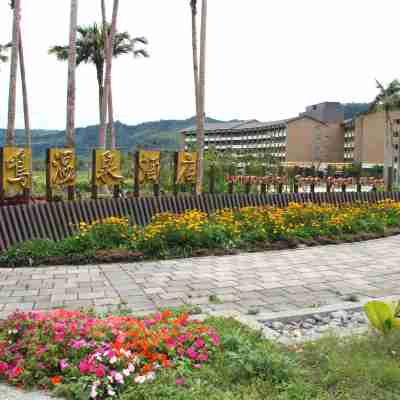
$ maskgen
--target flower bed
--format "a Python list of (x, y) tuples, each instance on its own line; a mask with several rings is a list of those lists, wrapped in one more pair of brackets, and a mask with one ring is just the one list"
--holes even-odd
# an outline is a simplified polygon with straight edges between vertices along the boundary
[(58, 310), (49, 312), (16, 313), (0, 323), (0, 378), (12, 384), (25, 388), (36, 387), (43, 389), (52, 389), (60, 385), (65, 386), (67, 392), (79, 398), (105, 399), (120, 395), (133, 386), (153, 381), (165, 370), (175, 370), (178, 384), (182, 376), (193, 370), (200, 369), (212, 360), (213, 354), (219, 350), (220, 339), (215, 330), (197, 321), (189, 321), (189, 314), (164, 311), (151, 317), (140, 320), (129, 316), (123, 317), (111, 316), (100, 318), (87, 313)]
[(30, 265), (49, 264), (89, 263), (93, 261), (131, 261), (144, 258), (163, 258), (227, 253), (239, 250), (258, 250), (294, 247), (300, 243), (312, 245), (318, 243), (325, 244), (374, 238), (393, 233), (399, 233), (400, 219), (400, 203), (387, 200), (375, 204), (361, 203), (340, 206), (292, 203), (287, 208), (265, 207), (248, 207), (236, 210), (220, 210), (211, 215), (195, 210), (188, 211), (179, 215), (168, 213), (156, 215), (150, 224), (145, 227), (132, 226), (128, 219), (114, 218), (94, 222), (90, 224), (80, 223), (76, 235), (56, 243), (48, 240), (41, 240), (20, 244), (0, 254), (0, 266), (7, 267)]

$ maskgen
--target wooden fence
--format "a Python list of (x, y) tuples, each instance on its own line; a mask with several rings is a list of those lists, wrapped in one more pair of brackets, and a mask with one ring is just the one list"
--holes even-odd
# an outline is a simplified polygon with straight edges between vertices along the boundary
[(254, 206), (273, 205), (282, 207), (286, 206), (291, 202), (303, 203), (307, 202), (339, 204), (361, 201), (372, 203), (389, 198), (400, 202), (400, 193), (366, 192), (361, 193), (350, 192), (346, 193), (303, 193), (254, 195), (250, 194), (206, 194), (199, 196), (188, 195), (139, 198), (131, 198), (105, 199), (69, 202), (58, 202), (0, 207), (0, 251), (20, 242), (33, 239), (47, 239), (60, 240), (74, 233), (77, 225), (80, 221), (89, 222), (113, 216), (128, 217), (135, 223), (139, 225), (147, 225), (154, 215), (161, 212), (168, 212), (180, 213), (189, 209), (198, 209), (209, 213), (217, 209), (226, 208), (235, 208), (247, 206)]

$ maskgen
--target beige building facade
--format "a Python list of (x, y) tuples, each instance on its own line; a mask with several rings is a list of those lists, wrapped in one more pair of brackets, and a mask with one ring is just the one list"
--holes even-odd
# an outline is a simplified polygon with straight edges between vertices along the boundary
[[(213, 148), (220, 152), (230, 152), (238, 157), (251, 155), (256, 156), (264, 156), (282, 164), (303, 166), (312, 165), (320, 165), (325, 166), (329, 164), (362, 162), (365, 167), (371, 167), (377, 165), (383, 165), (384, 159), (385, 129), (385, 116), (383, 112), (365, 114), (358, 116), (351, 120), (344, 121), (343, 108), (340, 103), (332, 102), (327, 102), (307, 107), (305, 112), (294, 118), (273, 122), (245, 121), (210, 124), (206, 124), (205, 149)], [(400, 128), (400, 111), (391, 112), (391, 117), (396, 148), (395, 152), (399, 153), (398, 139)], [(192, 147), (196, 144), (195, 127), (182, 131), (186, 147)], [(395, 163), (398, 163), (398, 157), (395, 157)]]

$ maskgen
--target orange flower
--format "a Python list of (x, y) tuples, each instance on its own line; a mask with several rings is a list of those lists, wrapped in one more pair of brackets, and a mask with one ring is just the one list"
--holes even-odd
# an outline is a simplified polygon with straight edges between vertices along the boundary
[(152, 368), (150, 364), (145, 364), (142, 368), (142, 372), (145, 374), (149, 372), (151, 372)]
[(56, 386), (57, 385), (61, 383), (62, 379), (60, 376), (55, 376), (51, 378), (51, 380), (52, 384)]

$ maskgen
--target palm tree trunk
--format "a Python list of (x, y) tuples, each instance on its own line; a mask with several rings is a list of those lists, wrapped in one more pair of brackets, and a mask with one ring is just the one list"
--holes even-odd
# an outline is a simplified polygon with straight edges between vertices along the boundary
[[(116, 147), (116, 140), (114, 127), (113, 110), (112, 87), (111, 78), (110, 81), (109, 93), (108, 106), (108, 116), (109, 120), (108, 125), (108, 130), (110, 138), (110, 143), (111, 149), (115, 149)], [(107, 22), (106, 11), (105, 0), (101, 0), (102, 20), (103, 25), (104, 43), (106, 43), (107, 39), (108, 39), (106, 34), (107, 30)]]
[[(24, 118), (25, 128), (26, 146), (32, 150), (32, 139), (30, 125), (29, 104), (28, 97), (28, 93), (26, 79), (26, 75), (24, 54), (23, 47), (21, 31), (19, 28), (19, 57), (21, 76), (22, 88), (23, 104)], [(30, 172), (32, 172), (32, 156), (30, 162)]]
[(104, 90), (104, 65), (96, 65), (97, 71), (98, 91), (99, 111), (99, 122), (101, 126), (101, 121), (103, 121), (102, 113), (102, 109)]
[(18, 60), (19, 35), (20, 29), (19, 30), (20, 23), (20, 10), (21, 4), (20, 0), (14, 0), (13, 5), (13, 22), (12, 45), (12, 49), (10, 71), (9, 99), (8, 112), (8, 121), (6, 137), (6, 145), (11, 146), (15, 145), (15, 130), (16, 108), (16, 88), (17, 82)]
[(194, 83), (195, 92), (196, 120), (196, 127), (198, 132), (201, 125), (200, 117), (199, 94), (199, 68), (197, 38), (197, 22), (196, 24), (197, 6), (196, 1), (192, 0), (191, 4), (192, 26), (192, 39), (193, 61)]
[[(391, 167), (393, 167), (393, 163), (392, 150), (391, 141), (390, 118), (389, 110), (385, 108), (385, 134), (384, 157), (384, 175), (385, 185), (386, 189), (389, 189), (390, 184), (389, 179), (390, 181), (389, 171)], [(393, 168), (392, 169), (392, 175), (393, 173)]]
[(199, 125), (197, 141), (198, 153), (198, 170), (196, 186), (196, 194), (201, 194), (202, 190), (204, 174), (204, 141), (205, 131), (204, 133), (205, 125), (205, 87), (206, 65), (206, 47), (207, 25), (207, 0), (202, 0), (201, 28), (200, 39), (200, 59), (199, 82)]
[(66, 147), (75, 147), (75, 108), (76, 86), (76, 38), (77, 26), (78, 4), (78, 0), (71, 0), (70, 32), (69, 43), (69, 54), (68, 77), (67, 107), (67, 118), (66, 141)]
[(108, 127), (110, 138), (110, 145), (111, 149), (115, 149), (116, 147), (116, 134), (114, 126), (113, 107), (112, 85), (112, 83), (111, 76), (110, 78), (109, 93), (108, 110), (109, 118)]
[(112, 17), (111, 30), (107, 41), (106, 52), (106, 68), (104, 90), (103, 101), (102, 106), (103, 120), (101, 125), (99, 134), (100, 138), (99, 143), (100, 147), (105, 148), (106, 143), (105, 140), (105, 135), (107, 127), (106, 120), (104, 117), (107, 112), (107, 107), (109, 102), (109, 98), (111, 79), (112, 66), (113, 46), (118, 16), (119, 0), (114, 0), (113, 13)]

